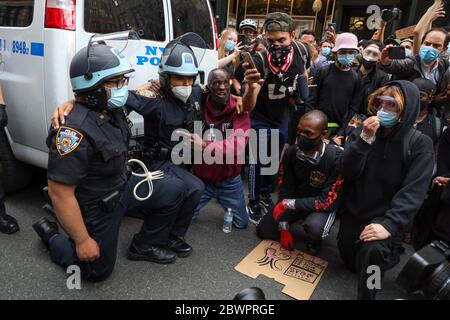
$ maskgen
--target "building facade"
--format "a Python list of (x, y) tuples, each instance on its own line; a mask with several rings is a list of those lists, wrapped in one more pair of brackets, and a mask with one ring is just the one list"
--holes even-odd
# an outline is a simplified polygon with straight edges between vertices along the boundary
[[(251, 18), (257, 21), (259, 26), (263, 25), (264, 17), (270, 12), (276, 11), (289, 13), (295, 21), (297, 33), (304, 29), (313, 29), (319, 37), (326, 30), (329, 21), (337, 23), (337, 30), (354, 32), (361, 38), (370, 38), (377, 26), (377, 18), (383, 9), (399, 8), (403, 13), (396, 23), (396, 27), (393, 23), (388, 24), (385, 36), (394, 32), (393, 28), (403, 28), (415, 24), (433, 2), (433, 0), (210, 0), (216, 16), (217, 25), (219, 31), (228, 26), (237, 27), (244, 18)], [(446, 8), (448, 13), (446, 18), (436, 20), (435, 25), (450, 28), (450, 1), (447, 1)]]

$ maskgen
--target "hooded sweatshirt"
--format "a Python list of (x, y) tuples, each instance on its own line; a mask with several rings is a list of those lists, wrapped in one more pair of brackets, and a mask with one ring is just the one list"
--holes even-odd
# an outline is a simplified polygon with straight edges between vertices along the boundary
[(375, 141), (370, 145), (360, 137), (361, 126), (356, 132), (346, 143), (342, 164), (344, 180), (344, 195), (339, 212), (343, 218), (347, 218), (360, 225), (373, 223), (380, 224), (394, 237), (399, 238), (405, 233), (422, 204), (431, 181), (434, 161), (433, 145), (431, 139), (421, 133), (410, 148), (411, 153), (404, 160), (404, 143), (411, 143), (406, 141), (405, 136), (412, 127), (419, 111), (419, 92), (415, 85), (407, 81), (395, 81), (388, 84), (395, 84), (400, 86), (405, 98), (405, 107), (401, 121), (393, 127), (388, 137), (383, 135), (385, 128), (380, 127), (377, 132)]
[[(213, 127), (222, 133), (216, 134), (214, 139), (206, 140), (207, 145), (203, 152), (203, 160), (206, 155), (210, 155), (212, 159), (217, 159), (216, 163), (208, 163), (204, 160), (202, 164), (197, 164), (193, 165), (194, 174), (204, 181), (211, 183), (219, 182), (232, 179), (239, 175), (245, 158), (245, 151), (249, 133), (250, 125), (250, 118), (248, 113), (237, 114), (237, 98), (231, 95), (221, 113), (216, 113), (210, 94), (208, 94), (202, 107), (203, 124), (204, 130), (208, 130)], [(206, 139), (210, 134), (206, 132)]]

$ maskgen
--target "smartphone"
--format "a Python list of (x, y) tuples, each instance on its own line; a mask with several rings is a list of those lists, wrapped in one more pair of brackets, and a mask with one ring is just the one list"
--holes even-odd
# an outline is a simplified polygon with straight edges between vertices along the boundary
[(388, 57), (391, 59), (405, 59), (406, 57), (405, 48), (401, 46), (397, 46), (395, 47), (390, 47), (388, 50)]
[(328, 27), (327, 31), (334, 33), (336, 30), (336, 23), (328, 23)]
[(250, 69), (255, 69), (256, 67), (256, 66), (252, 58), (250, 53), (248, 52), (241, 52), (241, 59), (245, 62), (249, 63), (250, 67)]
[(238, 34), (238, 38), (237, 43), (240, 43), (242, 45), (246, 45), (247, 39), (246, 35), (242, 34)]

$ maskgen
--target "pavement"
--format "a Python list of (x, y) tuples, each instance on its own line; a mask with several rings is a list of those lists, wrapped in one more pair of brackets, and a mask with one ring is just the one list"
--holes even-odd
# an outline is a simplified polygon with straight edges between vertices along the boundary
[[(279, 300), (293, 300), (281, 292), (283, 286), (263, 275), (254, 280), (234, 270), (235, 266), (252, 250), (259, 244), (253, 224), (244, 230), (234, 230), (229, 234), (225, 234), (221, 231), (224, 211), (214, 200), (202, 210), (199, 218), (190, 227), (186, 239), (194, 248), (192, 255), (187, 258), (179, 258), (176, 263), (169, 265), (160, 265), (148, 262), (129, 261), (126, 257), (127, 250), (133, 235), (140, 230), (141, 220), (129, 217), (125, 218), (121, 226), (116, 267), (111, 277), (102, 283), (94, 283), (82, 282), (82, 290), (69, 290), (66, 285), (67, 275), (64, 270), (52, 263), (47, 250), (32, 229), (32, 223), (47, 214), (42, 209), (44, 199), (41, 191), (45, 183), (45, 172), (39, 171), (32, 185), (21, 191), (7, 196), (6, 205), (8, 213), (16, 218), (19, 222), (21, 230), (13, 235), (0, 234), (0, 299), (42, 299), (46, 300), (85, 299), (134, 299), (157, 300), (228, 300), (244, 288), (255, 286), (260, 287), (268, 299)], [(346, 270), (340, 259), (336, 244), (338, 221), (325, 241), (320, 257), (329, 262), (328, 268), (311, 298), (315, 300), (347, 300), (356, 299), (357, 276)], [(400, 264), (386, 273), (378, 298), (390, 300), (407, 298), (393, 282), (412, 252), (411, 248), (407, 246), (407, 253), (403, 255)]]

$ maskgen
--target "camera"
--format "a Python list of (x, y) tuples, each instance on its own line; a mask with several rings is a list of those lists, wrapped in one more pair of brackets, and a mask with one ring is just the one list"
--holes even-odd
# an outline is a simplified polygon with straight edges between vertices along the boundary
[(386, 9), (382, 10), (381, 15), (382, 20), (386, 22), (392, 21), (393, 20), (397, 20), (401, 18), (401, 10), (398, 8), (393, 8), (392, 10), (388, 9)]
[(442, 241), (435, 241), (416, 252), (410, 259), (397, 277), (396, 282), (402, 290), (409, 294), (418, 292), (427, 299), (434, 300), (450, 300), (450, 248), (448, 244)]

